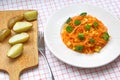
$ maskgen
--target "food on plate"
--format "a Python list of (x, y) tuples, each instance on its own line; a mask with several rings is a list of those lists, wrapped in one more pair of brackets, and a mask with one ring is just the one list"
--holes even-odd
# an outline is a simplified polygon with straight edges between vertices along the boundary
[(9, 29), (12, 29), (15, 23), (19, 21), (22, 21), (24, 19), (23, 15), (18, 15), (20, 16), (16, 16), (10, 19), (9, 20), (7, 26)]
[(17, 34), (13, 36), (9, 39), (9, 44), (14, 45), (14, 44), (26, 42), (29, 38), (29, 34), (24, 32), (24, 33)]
[(108, 43), (110, 36), (108, 32), (108, 30), (106, 26), (99, 20), (97, 18), (90, 15), (86, 15), (88, 14), (85, 12), (81, 13), (80, 15), (71, 17), (68, 18), (63, 26), (61, 33), (61, 36), (64, 43), (67, 47), (75, 51), (85, 54), (92, 54), (96, 52), (100, 52), (101, 49)]
[(0, 33), (0, 42), (6, 39), (6, 37), (10, 35), (11, 34), (11, 30), (6, 28), (5, 28), (1, 30)]
[(28, 21), (32, 21), (37, 19), (38, 13), (36, 10), (32, 10), (34, 11), (30, 11), (26, 12), (23, 14), (25, 19)]
[(7, 56), (11, 58), (15, 58), (21, 55), (23, 51), (23, 44), (22, 43), (18, 43), (18, 44), (13, 45), (9, 50), (7, 53)]
[(14, 26), (13, 25), (13, 30), (18, 33), (27, 31), (32, 28), (33, 24), (32, 26), (32, 23), (28, 22), (16, 22)]

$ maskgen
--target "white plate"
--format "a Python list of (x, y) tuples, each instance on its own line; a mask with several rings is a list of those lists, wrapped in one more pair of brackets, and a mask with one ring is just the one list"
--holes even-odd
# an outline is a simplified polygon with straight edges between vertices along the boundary
[[(48, 21), (46, 26), (45, 27), (44, 31), (45, 41), (47, 45), (50, 50), (57, 58), (66, 63), (77, 67), (88, 68), (93, 68), (102, 66), (109, 63), (115, 59), (120, 55), (120, 47), (119, 49), (120, 41), (120, 22), (109, 13), (102, 9), (98, 7), (93, 6), (85, 4), (81, 4), (77, 5), (73, 5), (68, 7), (63, 8), (59, 10), (54, 14), (52, 15)], [(78, 15), (83, 12), (86, 12), (91, 15), (96, 17), (103, 22), (103, 23), (106, 27), (107, 25), (108, 31), (111, 37), (110, 40), (106, 46), (102, 49), (100, 53), (96, 53), (91, 55), (82, 54), (71, 50), (67, 48), (65, 44), (63, 42), (61, 38), (61, 34), (60, 34), (62, 27), (62, 26), (67, 19), (68, 17), (72, 17), (73, 16)]]

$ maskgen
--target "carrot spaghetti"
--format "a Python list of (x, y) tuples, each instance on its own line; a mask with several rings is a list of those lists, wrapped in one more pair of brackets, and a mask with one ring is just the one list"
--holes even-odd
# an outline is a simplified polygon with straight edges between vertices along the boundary
[(75, 51), (86, 54), (93, 54), (95, 52), (100, 52), (101, 49), (106, 45), (109, 40), (109, 36), (110, 37), (107, 30), (106, 26), (104, 26), (104, 24), (99, 20), (95, 17), (90, 16), (92, 15), (88, 15), (86, 14), (88, 13), (85, 12), (81, 13), (81, 14), (77, 16), (69, 17), (63, 26), (61, 33), (61, 36), (64, 43), (67, 47)]

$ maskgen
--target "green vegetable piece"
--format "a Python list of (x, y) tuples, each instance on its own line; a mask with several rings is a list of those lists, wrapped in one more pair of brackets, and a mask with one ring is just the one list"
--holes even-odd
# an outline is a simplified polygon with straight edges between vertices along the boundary
[(81, 24), (81, 21), (79, 20), (75, 20), (75, 22), (74, 23), (76, 27), (77, 25)]
[(71, 18), (69, 17), (66, 22), (67, 23), (69, 23), (71, 20)]
[(104, 33), (102, 37), (105, 41), (108, 41), (110, 36), (109, 36), (108, 32), (104, 32)]
[(87, 24), (85, 27), (85, 29), (89, 31), (91, 27), (91, 25)]
[(89, 41), (91, 44), (95, 42), (96, 41), (92, 38), (90, 38)]
[(80, 40), (84, 40), (85, 38), (83, 33), (79, 33), (78, 36), (78, 37)]
[(93, 25), (96, 29), (97, 28), (99, 24), (97, 23), (99, 22), (94, 22)]
[(84, 12), (79, 15), (81, 16), (86, 16), (87, 14), (87, 12)]
[(85, 46), (80, 45), (79, 46), (75, 46), (75, 51), (77, 51), (82, 52), (84, 47)]
[(72, 26), (68, 25), (66, 28), (66, 31), (69, 33), (71, 33), (73, 30)]

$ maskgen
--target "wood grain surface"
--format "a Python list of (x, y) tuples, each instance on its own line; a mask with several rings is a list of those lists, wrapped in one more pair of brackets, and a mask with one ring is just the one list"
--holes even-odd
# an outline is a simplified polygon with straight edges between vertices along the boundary
[[(0, 70), (4, 70), (4, 71), (8, 72), (8, 73), (10, 76), (10, 80), (19, 80), (20, 78), (19, 79), (20, 75), (21, 71), (22, 71), (28, 68), (31, 68), (38, 65), (38, 55), (37, 40), (37, 20), (35, 21), (30, 22), (33, 24), (32, 30), (31, 28), (27, 33), (31, 36), (30, 37), (28, 41), (24, 43), (24, 49), (22, 55), (14, 59), (11, 59), (7, 57), (7, 52), (10, 48), (11, 46), (8, 42), (9, 38), (15, 34), (13, 30), (10, 31), (13, 33), (2, 42), (0, 42)], [(24, 11), (25, 12), (29, 10), (11, 10), (7, 11), (0, 11), (0, 30), (4, 28), (7, 28), (7, 24), (9, 19), (18, 15), (23, 15)]]

